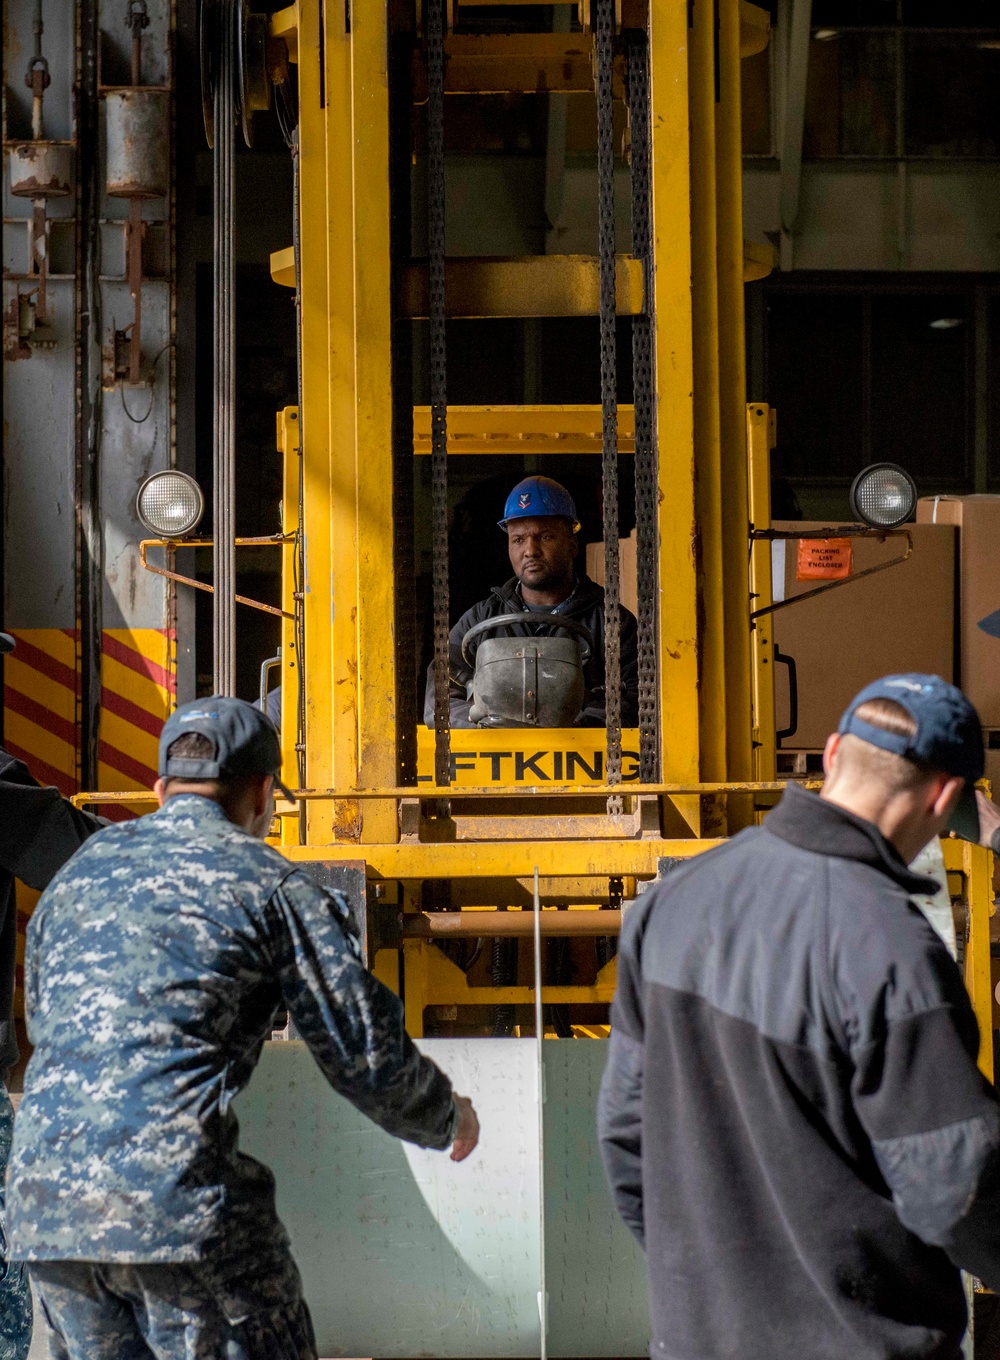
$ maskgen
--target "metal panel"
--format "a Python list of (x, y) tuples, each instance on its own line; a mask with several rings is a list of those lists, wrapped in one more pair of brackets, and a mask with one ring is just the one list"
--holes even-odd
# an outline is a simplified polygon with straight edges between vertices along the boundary
[[(723, 492), (721, 510), (724, 614), (726, 733), (726, 777), (738, 781), (752, 778), (751, 701), (751, 644), (748, 625), (749, 595), (747, 526), (749, 518), (747, 458), (744, 287), (747, 243), (743, 240), (741, 122), (741, 9), (737, 0), (724, 0), (719, 9), (720, 92), (715, 111), (717, 242), (717, 284), (719, 331), (720, 462)], [(728, 808), (730, 833), (739, 830), (752, 819), (752, 799), (730, 799)], [(766, 35), (767, 13), (757, 10), (751, 17), (763, 20)]]
[(516, 1357), (537, 1355), (539, 1325), (536, 1298), (539, 1277), (537, 1112), (534, 1044), (517, 1040), (435, 1041), (420, 1044), (452, 1076), (459, 1090), (473, 1094), (484, 1127), (480, 1148), (467, 1162), (456, 1166), (444, 1155), (400, 1143), (381, 1132), (327, 1086), (303, 1043), (267, 1044), (249, 1090), (237, 1102), (245, 1150), (269, 1163), (277, 1176), (279, 1213), (290, 1232), (322, 1356)]
[[(521, 1357), (537, 1355), (540, 1220), (535, 1045), (516, 1040), (422, 1040), (420, 1044), (475, 1101), (484, 1129), (479, 1149), (459, 1167), (443, 1155), (402, 1144), (384, 1134), (328, 1088), (303, 1043), (267, 1044), (248, 1091), (237, 1100), (244, 1150), (268, 1162), (277, 1176), (279, 1213), (289, 1231), (312, 1311), (320, 1353), (327, 1356)], [(600, 1163), (594, 1124), (596, 1093), (608, 1048), (604, 1041), (549, 1041), (545, 1043), (545, 1260), (549, 1302), (548, 1348), (550, 1356), (639, 1356), (648, 1346), (645, 1270), (641, 1253), (613, 1212)]]
[[(654, 250), (656, 432), (660, 451), (659, 582), (670, 585), (660, 593), (661, 699), (661, 770), (664, 780), (683, 780), (699, 778), (697, 599), (695, 573), (692, 378), (690, 170), (688, 140), (688, 15), (686, 5), (674, 1), (650, 7), (650, 77), (653, 108), (651, 147)], [(701, 825), (696, 800), (684, 812), (696, 833)]]
[(544, 1047), (545, 1085), (545, 1212), (546, 1280), (549, 1297), (549, 1355), (554, 1356), (646, 1356), (650, 1338), (645, 1257), (618, 1217), (608, 1194), (596, 1136), (595, 1113), (600, 1078), (606, 1063), (608, 1044), (606, 1040), (548, 1041)]

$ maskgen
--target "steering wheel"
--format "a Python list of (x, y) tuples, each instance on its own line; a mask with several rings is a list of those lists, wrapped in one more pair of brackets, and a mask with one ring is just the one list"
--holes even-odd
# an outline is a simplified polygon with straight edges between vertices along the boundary
[(593, 638), (589, 629), (572, 619), (556, 614), (538, 614), (532, 611), (506, 614), (480, 621), (467, 631), (462, 640), (461, 649), (463, 660), (472, 668), (473, 662), (468, 653), (468, 645), (475, 638), (501, 627), (514, 624), (545, 625), (557, 626), (577, 636), (581, 643), (581, 664), (585, 666), (591, 657), (593, 646)]

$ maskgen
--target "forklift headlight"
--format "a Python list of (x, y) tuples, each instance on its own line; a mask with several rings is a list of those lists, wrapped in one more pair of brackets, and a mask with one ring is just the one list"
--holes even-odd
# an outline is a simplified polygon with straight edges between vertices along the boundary
[(180, 538), (192, 532), (200, 522), (205, 508), (204, 496), (198, 484), (190, 475), (174, 470), (154, 473), (144, 481), (137, 495), (136, 512), (144, 527), (155, 535), (166, 538)]
[(893, 463), (884, 462), (872, 465), (862, 470), (855, 479), (850, 492), (850, 504), (854, 516), (873, 528), (894, 528), (912, 518), (916, 508), (917, 490), (913, 479), (903, 468)]

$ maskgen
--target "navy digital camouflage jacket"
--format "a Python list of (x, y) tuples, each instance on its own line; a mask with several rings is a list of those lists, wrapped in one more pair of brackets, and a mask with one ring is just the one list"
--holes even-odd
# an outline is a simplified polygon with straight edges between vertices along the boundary
[(252, 1308), (240, 1296), (245, 1284), (257, 1301), (265, 1278), (281, 1302), (288, 1241), (275, 1212), (273, 1178), (267, 1168), (237, 1151), (237, 1124), (230, 1101), (247, 1085), (278, 1006), (285, 1004), (330, 1084), (392, 1135), (439, 1149), (450, 1143), (456, 1118), (450, 1082), (432, 1062), (420, 1055), (405, 1032), (400, 1000), (364, 969), (346, 901), (228, 821), (218, 804), (194, 795), (179, 795), (155, 814), (102, 831), (57, 875), (39, 902), (28, 929), (25, 996), (34, 1051), (16, 1125), (9, 1180), (8, 1219), (15, 1257), (34, 1261), (76, 1259), (140, 1263), (203, 1261), (236, 1316)]

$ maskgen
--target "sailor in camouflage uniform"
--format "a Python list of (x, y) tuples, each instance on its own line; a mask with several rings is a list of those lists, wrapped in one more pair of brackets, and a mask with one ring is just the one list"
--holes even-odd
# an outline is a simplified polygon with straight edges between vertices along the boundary
[(9, 1227), (16, 1257), (27, 1260), (49, 1324), (52, 1360), (316, 1360), (312, 1328), (285, 1232), (275, 1212), (273, 1175), (236, 1149), (237, 1126), (230, 1102), (248, 1082), (278, 1008), (286, 1006), (329, 1083), (390, 1134), (467, 1157), (479, 1134), (474, 1112), (435, 1064), (420, 1055), (404, 1031), (400, 1001), (364, 969), (347, 904), (262, 842), (273, 812), (272, 786), (280, 761), (277, 733), (267, 717), (241, 701), (219, 697), (182, 706), (165, 724), (160, 745), (159, 812), (99, 832), (53, 881), (34, 912), (27, 937), (26, 984), (29, 1033), (35, 1047), (15, 1128), (8, 1194)]

